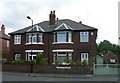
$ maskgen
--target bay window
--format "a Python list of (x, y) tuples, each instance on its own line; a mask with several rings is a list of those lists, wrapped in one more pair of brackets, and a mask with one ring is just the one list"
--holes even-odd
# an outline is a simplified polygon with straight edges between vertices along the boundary
[(54, 43), (72, 43), (72, 32), (66, 31), (61, 31), (59, 32), (55, 32), (53, 36), (54, 40), (53, 38)]
[(43, 34), (41, 33), (27, 33), (26, 36), (26, 44), (32, 44), (30, 43), (35, 44), (41, 44), (42, 42), (42, 38)]
[(57, 42), (66, 42), (66, 32), (58, 32), (57, 35)]

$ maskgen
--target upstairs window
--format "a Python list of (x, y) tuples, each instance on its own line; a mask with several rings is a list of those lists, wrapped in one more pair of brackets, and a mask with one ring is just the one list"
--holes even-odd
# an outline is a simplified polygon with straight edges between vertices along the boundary
[(39, 43), (37, 44), (42, 43), (42, 33), (27, 33), (26, 36), (26, 43), (28, 44), (32, 44), (30, 43), (35, 44)]
[(21, 35), (15, 35), (14, 38), (14, 44), (21, 44)]
[(58, 32), (57, 35), (57, 42), (66, 42), (66, 32)]
[(54, 34), (53, 38), (55, 39), (53, 39), (54, 43), (72, 43), (72, 32), (62, 31), (60, 32), (58, 32), (54, 33)]
[(80, 42), (89, 42), (89, 32), (80, 32)]

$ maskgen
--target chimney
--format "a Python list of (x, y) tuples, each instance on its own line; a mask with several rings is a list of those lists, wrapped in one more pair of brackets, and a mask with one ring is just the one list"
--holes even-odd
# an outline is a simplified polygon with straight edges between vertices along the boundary
[(2, 31), (0, 32), (5, 33), (5, 27), (2, 23), (1, 30)]
[(78, 22), (82, 24), (82, 21), (80, 21)]
[(56, 19), (55, 11), (51, 11), (49, 17), (49, 23), (50, 25), (54, 25), (55, 23), (55, 17)]

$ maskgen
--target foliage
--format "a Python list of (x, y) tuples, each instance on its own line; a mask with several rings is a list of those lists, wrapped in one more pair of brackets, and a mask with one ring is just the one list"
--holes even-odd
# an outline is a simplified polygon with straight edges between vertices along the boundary
[(35, 61), (33, 60), (29, 61), (21, 60), (17, 60), (9, 62), (12, 64), (35, 64)]
[(103, 56), (106, 52), (111, 51), (115, 54), (120, 58), (120, 46), (115, 44), (110, 43), (108, 40), (104, 40), (104, 41), (97, 44), (97, 55), (102, 54)]
[(37, 55), (35, 61), (36, 59), (36, 64), (48, 64), (48, 59), (46, 58), (45, 57), (43, 54), (39, 54)]

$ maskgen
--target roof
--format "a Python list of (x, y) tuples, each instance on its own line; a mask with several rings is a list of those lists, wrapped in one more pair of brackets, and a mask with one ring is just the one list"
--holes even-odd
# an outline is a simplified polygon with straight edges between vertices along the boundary
[(80, 23), (67, 19), (62, 19), (64, 20), (56, 20), (55, 24), (53, 25), (49, 25), (49, 21), (44, 21), (40, 23), (35, 24), (35, 25), (24, 28), (8, 34), (11, 34), (9, 35), (14, 34), (20, 34), (30, 32), (50, 32), (64, 30), (81, 31), (79, 30), (98, 30), (95, 28), (90, 26)]
[(112, 51), (108, 51), (105, 55), (105, 57), (109, 57), (114, 58), (112, 57), (117, 57), (117, 55), (115, 55)]
[(9, 36), (5, 34), (0, 31), (0, 39), (3, 39), (10, 40), (10, 37)]

